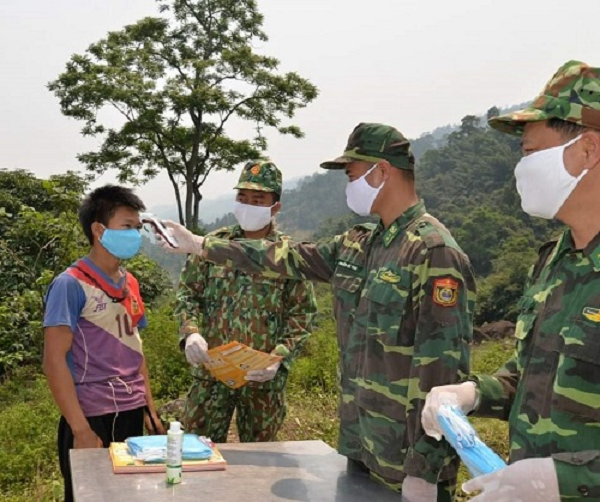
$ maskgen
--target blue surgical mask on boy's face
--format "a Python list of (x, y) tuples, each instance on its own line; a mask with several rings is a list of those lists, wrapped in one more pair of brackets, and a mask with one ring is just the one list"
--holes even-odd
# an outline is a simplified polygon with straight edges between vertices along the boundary
[(129, 259), (136, 255), (140, 249), (142, 241), (141, 232), (137, 229), (122, 229), (118, 230), (105, 228), (104, 232), (100, 240), (101, 245), (111, 254), (117, 258), (122, 259)]

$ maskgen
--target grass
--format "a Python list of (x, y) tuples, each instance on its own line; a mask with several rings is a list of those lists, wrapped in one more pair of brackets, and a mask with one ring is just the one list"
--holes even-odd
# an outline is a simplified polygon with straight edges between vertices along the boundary
[[(55, 406), (45, 381), (38, 368), (20, 368), (0, 383), (0, 466), (0, 497), (3, 502), (60, 502), (62, 498), (62, 481), (58, 468), (55, 441), (59, 413)], [(335, 338), (335, 325), (329, 311), (320, 318), (318, 326), (305, 348), (304, 356), (297, 361), (289, 378), (288, 391), (288, 416), (278, 436), (278, 440), (297, 440), (320, 439), (336, 448), (338, 430), (336, 384), (337, 348)], [(169, 308), (165, 307), (150, 313), (150, 327), (144, 334), (144, 346), (153, 383), (153, 391), (159, 404), (183, 395), (187, 389), (190, 379), (187, 364), (177, 345), (176, 325), (171, 317)], [(510, 355), (512, 342), (493, 342), (473, 349), (473, 371), (489, 373), (498, 368)], [(473, 420), (483, 440), (501, 455), (507, 455), (507, 424), (492, 420)], [(320, 303), (325, 306), (329, 305), (320, 293)], [(466, 479), (466, 473), (463, 469), (459, 483)], [(468, 500), (460, 495), (458, 501)], [(236, 440), (232, 430), (231, 440)]]
[(34, 501), (47, 502), (61, 500), (62, 494), (62, 483), (58, 469), (56, 449), (56, 433), (59, 415), (49, 392), (44, 378), (33, 368), (24, 367), (18, 370), (0, 385), (0, 466), (0, 491), (3, 501), (17, 502)]

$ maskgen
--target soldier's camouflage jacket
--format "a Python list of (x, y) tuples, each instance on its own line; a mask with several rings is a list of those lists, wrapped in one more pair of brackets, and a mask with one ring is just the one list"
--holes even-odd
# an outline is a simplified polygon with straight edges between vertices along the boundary
[(600, 234), (583, 251), (574, 249), (570, 232), (566, 230), (558, 241), (552, 241), (541, 248), (538, 261), (531, 270), (529, 280), (520, 304), (520, 311), (516, 328), (517, 347), (515, 355), (493, 376), (476, 375), (471, 378), (479, 383), (480, 403), (477, 414), (510, 420), (510, 461), (515, 462), (525, 458), (554, 457), (562, 500), (600, 500)]
[[(209, 349), (236, 340), (258, 350), (283, 356), (282, 369), (273, 381), (264, 383), (251, 382), (247, 385), (259, 387), (282, 388), (290, 366), (309, 336), (316, 313), (316, 302), (311, 282), (251, 275), (228, 267), (206, 262), (197, 256), (190, 256), (182, 273), (177, 298), (176, 314), (180, 317), (180, 342), (182, 346), (186, 335), (195, 332), (200, 333), (207, 341)], [(244, 238), (243, 230), (238, 225), (218, 230), (209, 235), (222, 239), (232, 240)], [(193, 370), (194, 376), (201, 379), (214, 380), (211, 374), (201, 364)], [(280, 232), (273, 229), (265, 239), (274, 243), (287, 238)]]
[(340, 453), (365, 463), (369, 469), (387, 479), (402, 481), (405, 475), (415, 476), (434, 482), (453, 478), (456, 474), (455, 454), (446, 442), (438, 442), (426, 436), (421, 428), (420, 417), (426, 394), (434, 386), (453, 383), (465, 378), (469, 370), (469, 343), (471, 339), (475, 285), (470, 264), (449, 233), (436, 219), (426, 213), (423, 203), (419, 201), (386, 229), (379, 225), (359, 225), (343, 234), (320, 243), (296, 243), (286, 240), (271, 244), (258, 241), (226, 241), (212, 237), (207, 238), (204, 245), (209, 260), (278, 279), (289, 277), (330, 282), (334, 289), (336, 322), (341, 364)]

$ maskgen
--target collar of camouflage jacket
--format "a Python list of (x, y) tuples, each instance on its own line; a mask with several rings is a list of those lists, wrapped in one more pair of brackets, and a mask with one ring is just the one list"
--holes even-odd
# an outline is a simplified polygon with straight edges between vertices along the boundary
[(557, 261), (563, 256), (569, 253), (575, 253), (580, 252), (591, 261), (595, 272), (600, 272), (600, 233), (595, 236), (583, 250), (576, 250), (573, 241), (570, 229), (566, 229), (560, 237), (549, 261), (549, 265)]
[[(241, 239), (245, 238), (245, 234), (241, 226), (236, 224), (231, 227), (229, 238), (232, 239)], [(282, 233), (276, 230), (276, 226), (272, 223), (268, 234), (264, 238), (264, 239), (275, 242), (276, 241), (281, 240)]]
[(383, 232), (383, 242), (385, 247), (389, 247), (396, 237), (402, 233), (413, 221), (426, 213), (426, 208), (423, 200), (419, 200), (416, 204), (412, 206), (405, 211), (386, 229), (384, 229), (381, 220), (372, 234), (370, 240), (374, 238), (382, 232)]

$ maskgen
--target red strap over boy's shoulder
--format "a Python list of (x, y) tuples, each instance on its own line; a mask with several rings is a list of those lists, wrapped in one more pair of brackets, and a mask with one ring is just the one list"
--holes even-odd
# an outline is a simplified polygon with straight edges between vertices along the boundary
[(67, 270), (70, 275), (83, 282), (101, 290), (115, 303), (121, 303), (132, 318), (134, 327), (144, 315), (145, 309), (141, 296), (138, 282), (130, 272), (125, 271), (125, 287), (119, 288), (106, 281), (102, 275), (92, 267), (84, 260), (79, 260)]
[(129, 292), (128, 298), (124, 301), (124, 305), (130, 314), (134, 322), (134, 325), (137, 325), (139, 321), (144, 315), (145, 311), (145, 307), (141, 297), (138, 280), (129, 272), (126, 273), (127, 288)]

